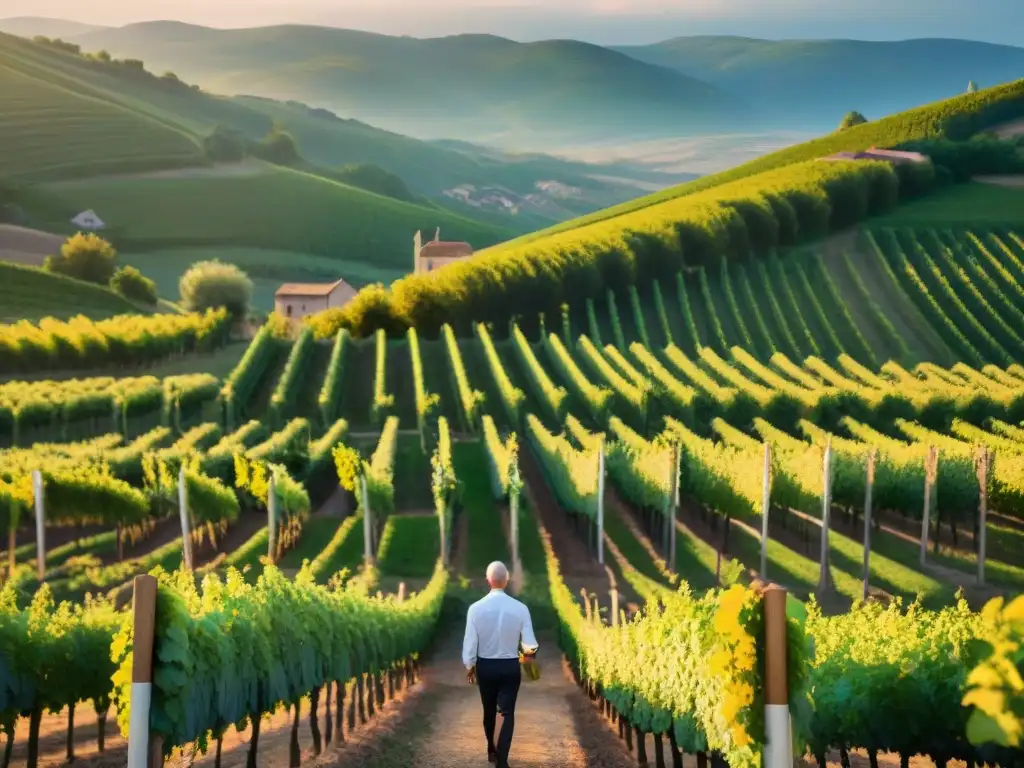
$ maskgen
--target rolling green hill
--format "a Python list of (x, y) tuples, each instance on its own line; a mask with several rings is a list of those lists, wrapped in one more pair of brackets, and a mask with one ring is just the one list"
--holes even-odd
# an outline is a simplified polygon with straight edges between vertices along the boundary
[[(328, 169), (353, 164), (373, 164), (402, 178), (417, 195), (428, 196), (472, 218), (478, 210), (482, 219), (522, 232), (629, 199), (637, 193), (629, 179), (675, 184), (686, 176), (646, 173), (622, 164), (590, 165), (539, 155), (509, 155), (469, 145), (446, 146), (413, 139), (299, 103), (251, 97), (225, 98), (194, 89), (171, 77), (154, 77), (137, 68), (91, 60), (51, 45), (44, 45), (0, 34), (0, 91), (16, 109), (4, 113), (14, 136), (0, 152), (0, 175), (32, 180), (203, 164), (200, 143), (216, 126), (225, 126), (253, 140), (264, 137), (275, 122), (293, 134), (306, 161)], [(512, 198), (541, 197), (539, 204), (521, 202), (516, 216), (499, 206), (488, 208), (459, 207), (443, 192), (464, 185), (495, 190)], [(569, 198), (545, 196), (536, 185), (551, 179), (580, 191)], [(71, 132), (70, 140), (58, 143), (40, 141), (32, 132), (46, 137)], [(44, 109), (52, 125), (35, 129)], [(127, 134), (135, 138), (129, 143), (120, 141)]]
[(477, 140), (489, 136), (545, 134), (579, 139), (629, 135), (677, 135), (721, 127), (738, 114), (736, 100), (699, 81), (669, 69), (653, 66), (599, 46), (572, 41), (551, 41), (523, 44), (490, 35), (463, 35), (434, 39), (401, 38), (339, 29), (297, 26), (217, 30), (171, 22), (150, 22), (76, 36), (75, 41), (90, 50), (105, 49), (118, 56), (140, 57), (159, 69), (172, 69), (188, 80), (223, 93), (253, 93), (280, 99), (298, 99), (418, 137), (453, 137)]
[(23, 319), (34, 321), (47, 317), (66, 319), (81, 314), (96, 320), (121, 314), (139, 314), (146, 311), (107, 288), (44, 271), (39, 268), (9, 263), (0, 261), (0, 323), (13, 323)]
[(68, 38), (74, 36), (103, 29), (103, 26), (54, 18), (25, 16), (0, 19), (0, 32), (29, 38), (41, 35), (48, 37)]
[(508, 237), (511, 233), (444, 211), (393, 200), (304, 172), (251, 161), (241, 166), (229, 166), (231, 173), (203, 169), (158, 175), (98, 179), (53, 183), (44, 187), (54, 202), (66, 212), (91, 208), (102, 216), (115, 243), (122, 252), (225, 246), (241, 246), (319, 255), (352, 262), (357, 261), (378, 269), (411, 269), (412, 236), (416, 230), (430, 231), (439, 226), (446, 237), (470, 242), (475, 248), (490, 245)]
[(813, 140), (782, 149), (733, 168), (615, 206), (521, 237), (509, 245), (523, 244), (594, 223), (640, 211), (644, 208), (782, 167), (823, 157), (841, 151), (861, 151), (874, 146), (890, 148), (914, 141), (944, 138), (962, 141), (977, 133), (1024, 115), (1024, 78), (1004, 85), (922, 106), (838, 132), (831, 132)]
[(201, 147), (195, 137), (180, 129), (176, 129), (142, 112), (128, 108), (104, 98), (98, 92), (80, 89), (80, 81), (66, 77), (64, 73), (37, 67), (33, 58), (19, 55), (24, 44), (0, 45), (0, 101), (5, 105), (0, 117), (0, 132), (4, 137), (0, 151), (0, 173), (13, 177), (46, 178), (88, 175), (107, 172), (134, 171), (202, 163)]
[(1024, 48), (955, 39), (922, 39), (880, 42), (849, 40), (768, 40), (734, 37), (699, 36), (674, 38), (653, 45), (616, 47), (622, 52), (641, 61), (669, 67), (733, 93), (790, 126), (809, 124), (824, 127), (835, 126), (846, 111), (857, 110), (873, 118), (963, 93), (971, 79), (984, 88), (1019, 78), (1024, 69)]
[[(915, 139), (941, 138), (960, 141), (1024, 114), (1024, 80), (933, 104), (830, 135), (767, 156), (744, 166), (503, 244), (424, 279), (410, 276), (393, 284), (387, 298), (389, 318), (383, 312), (379, 295), (327, 313), (314, 321), (319, 333), (329, 337), (341, 325), (365, 333), (381, 323), (409, 324), (429, 331), (445, 320), (465, 330), (475, 321), (506, 322), (510, 315), (527, 317), (536, 312), (554, 312), (559, 305), (602, 296), (607, 289), (623, 290), (628, 284), (670, 278), (682, 267), (714, 267), (722, 261), (737, 262), (781, 247), (786, 248), (844, 231), (871, 217), (879, 216), (937, 191), (952, 178), (929, 162), (914, 169), (898, 169), (889, 163), (858, 161), (825, 162), (818, 159), (838, 151), (897, 146)], [(946, 153), (961, 162), (959, 173), (970, 175), (972, 164), (985, 167), (990, 147), (999, 147), (1001, 162), (1019, 172), (1024, 160), (1011, 144), (978, 143), (954, 145), (929, 149)], [(1018, 222), (1020, 190), (1010, 189), (994, 192), (981, 185), (968, 188), (968, 194), (1004, 195), (1005, 224)]]

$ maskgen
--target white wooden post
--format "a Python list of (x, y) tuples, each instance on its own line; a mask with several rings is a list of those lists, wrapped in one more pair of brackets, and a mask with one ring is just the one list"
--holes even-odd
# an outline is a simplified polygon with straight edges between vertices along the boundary
[(439, 525), (441, 541), (441, 553), (442, 565), (447, 567), (448, 563), (447, 541), (446, 530), (446, 509), (443, 508), (439, 515)]
[(766, 743), (763, 753), (763, 768), (791, 768), (794, 764), (792, 719), (789, 709), (787, 619), (786, 614), (787, 594), (785, 589), (771, 584), (764, 592), (764, 622), (765, 672), (764, 676), (765, 726)]
[(37, 547), (37, 574), (40, 584), (44, 581), (46, 569), (45, 520), (45, 491), (41, 471), (33, 470), (32, 477), (36, 525)]
[(602, 436), (600, 441), (598, 458), (597, 521), (597, 554), (599, 565), (604, 563), (603, 551), (604, 515), (605, 466), (605, 446), (604, 437)]
[(978, 585), (985, 585), (985, 572), (987, 527), (987, 487), (989, 476), (990, 453), (988, 447), (982, 447), (979, 463), (979, 487), (980, 491), (979, 510), (979, 534), (977, 555), (978, 559)]
[(928, 539), (932, 496), (933, 490), (933, 471), (937, 462), (937, 455), (935, 447), (931, 445), (925, 460), (925, 480), (924, 503), (922, 518), (919, 559), (922, 566), (926, 565), (926, 555)]
[(764, 448), (763, 484), (762, 497), (762, 529), (760, 575), (763, 580), (767, 578), (770, 500), (771, 484), (771, 446), (766, 441)]
[(875, 448), (868, 452), (867, 463), (864, 510), (863, 565), (863, 599), (867, 600), (869, 592), (871, 536), (872, 502), (876, 460), (877, 452)]
[(668, 568), (670, 573), (675, 573), (676, 557), (676, 539), (677, 535), (676, 526), (677, 512), (679, 504), (680, 492), (679, 482), (681, 458), (681, 447), (677, 441), (673, 446), (672, 481), (672, 491), (669, 502), (669, 559)]
[(162, 764), (162, 739), (150, 740), (150, 717), (154, 664), (154, 648), (157, 590), (157, 581), (153, 576), (145, 574), (134, 577), (133, 585), (133, 654), (127, 759), (127, 768), (146, 768)]
[(276, 486), (276, 481), (273, 472), (271, 471), (269, 482), (267, 505), (268, 515), (268, 556), (271, 561), (275, 561), (277, 545), (278, 524)]
[(364, 561), (367, 567), (372, 566), (374, 557), (372, 546), (372, 527), (373, 523), (372, 512), (370, 508), (368, 488), (366, 477), (363, 473), (360, 477), (364, 519)]
[(510, 521), (512, 544), (512, 559), (514, 569), (518, 569), (520, 565), (519, 540), (519, 524), (518, 501), (519, 491), (514, 488), (510, 494)]
[(619, 626), (619, 594), (617, 588), (614, 587), (609, 591), (611, 603), (611, 615), (610, 620), (612, 626)]
[(832, 446), (830, 435), (824, 453), (824, 465), (823, 469), (824, 477), (820, 562), (819, 591), (823, 592), (827, 589), (830, 582), (829, 575), (829, 542), (830, 518), (832, 495)]
[(186, 477), (184, 464), (179, 469), (178, 488), (179, 512), (182, 535), (183, 560), (186, 570), (193, 571), (192, 546)]

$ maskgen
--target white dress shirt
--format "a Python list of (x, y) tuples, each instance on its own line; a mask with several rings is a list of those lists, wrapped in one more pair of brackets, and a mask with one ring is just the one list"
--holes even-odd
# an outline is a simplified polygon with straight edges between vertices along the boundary
[(470, 606), (467, 615), (467, 622), (463, 650), (463, 663), (467, 669), (473, 667), (478, 659), (517, 659), (520, 641), (525, 651), (534, 653), (538, 648), (528, 608), (521, 602), (507, 595), (503, 590), (493, 589), (488, 595)]

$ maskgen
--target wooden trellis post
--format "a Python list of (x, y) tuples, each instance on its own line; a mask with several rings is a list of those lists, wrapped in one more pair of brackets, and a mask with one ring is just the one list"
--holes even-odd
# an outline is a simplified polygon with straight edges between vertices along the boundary
[(145, 574), (134, 577), (133, 585), (133, 654), (127, 761), (127, 768), (156, 768), (163, 764), (163, 746), (160, 739), (150, 740), (150, 711), (153, 678), (157, 585), (155, 577)]
[(831, 581), (829, 567), (829, 539), (832, 496), (832, 444), (830, 435), (825, 449), (823, 463), (824, 485), (821, 530), (820, 570), (818, 587), (820, 594), (828, 589)]
[[(46, 569), (45, 520), (45, 490), (41, 470), (33, 470), (32, 479), (34, 500), (37, 544), (37, 574), (40, 584), (44, 581)], [(12, 546), (12, 560), (14, 549)], [(13, 578), (13, 568), (11, 575)]]
[(185, 468), (183, 464), (179, 470), (178, 487), (179, 512), (182, 535), (183, 559), (185, 568), (189, 571), (193, 571), (192, 543), (190, 525), (190, 517)]
[(276, 487), (276, 481), (273, 473), (271, 470), (269, 481), (267, 505), (268, 517), (268, 556), (271, 561), (275, 561), (276, 557), (278, 532), (278, 517)]
[(787, 591), (781, 587), (772, 584), (763, 592), (765, 631), (765, 725), (766, 741), (763, 757), (764, 768), (793, 768), (792, 725), (788, 702), (788, 654), (786, 609)]
[(978, 475), (980, 495), (979, 502), (979, 527), (977, 556), (978, 560), (978, 584), (983, 586), (985, 582), (985, 569), (987, 533), (986, 529), (987, 521), (987, 494), (990, 465), (990, 450), (986, 447), (981, 447), (978, 459)]
[(925, 462), (925, 484), (919, 559), (922, 566), (926, 565), (926, 556), (931, 512), (938, 458), (936, 446), (930, 446)]
[(368, 486), (365, 474), (364, 472), (360, 477), (361, 494), (362, 498), (364, 515), (364, 561), (367, 568), (373, 566), (374, 556), (372, 541), (373, 514), (370, 508)]
[(877, 449), (872, 448), (868, 454), (867, 461), (864, 509), (863, 580), (863, 599), (867, 600), (869, 593), (871, 537), (872, 501)]

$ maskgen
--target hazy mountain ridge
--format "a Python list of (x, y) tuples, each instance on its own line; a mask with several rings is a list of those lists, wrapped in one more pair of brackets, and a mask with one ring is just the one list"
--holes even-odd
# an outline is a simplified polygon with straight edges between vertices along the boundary
[(615, 49), (638, 59), (674, 69), (717, 86), (745, 100), (777, 120), (787, 116), (792, 120), (827, 125), (837, 121), (848, 110), (859, 110), (871, 119), (964, 92), (971, 79), (982, 88), (1006, 82), (1024, 75), (1024, 48), (958, 39), (925, 38), (890, 42), (877, 42), (854, 40), (769, 40), (725, 36), (678, 37), (649, 46), (620, 46)]
[[(572, 40), (520, 43), (490, 35), (464, 35), (427, 39), (396, 37), (323, 27), (291, 26), (217, 30), (171, 22), (153, 22), (77, 35), (73, 40), (88, 50), (106, 49), (114, 55), (144, 59), (153, 70), (171, 69), (186, 80), (220, 93), (253, 93), (280, 99), (295, 99), (331, 109), (340, 114), (421, 138), (465, 137), (486, 141), (488, 137), (566, 134), (579, 139), (706, 132), (725, 128), (745, 110), (741, 102), (714, 87), (669, 68), (646, 63), (608, 48)], [(467, 121), (471, 121), (473, 134), (466, 134)]]

